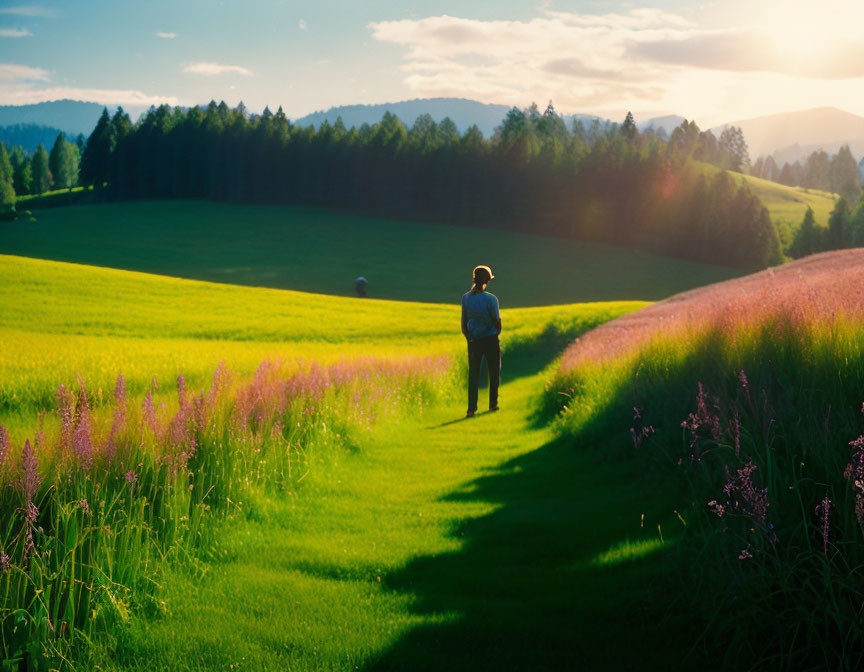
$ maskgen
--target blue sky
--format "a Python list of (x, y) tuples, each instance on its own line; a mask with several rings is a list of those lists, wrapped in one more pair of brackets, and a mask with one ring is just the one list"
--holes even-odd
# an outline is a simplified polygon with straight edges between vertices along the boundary
[(30, 3), (0, 1), (0, 104), (24, 103), (65, 97), (128, 105), (157, 103), (190, 104), (224, 99), (233, 105), (242, 100), (252, 111), (282, 105), (290, 117), (340, 104), (369, 103), (442, 95), (517, 105), (554, 100), (559, 110), (620, 116), (630, 108), (639, 116), (679, 113), (706, 125), (781, 111), (831, 105), (864, 115), (864, 44), (858, 34), (864, 22), (864, 3), (847, 0), (756, 0), (604, 2), (585, 0), (518, 1), (274, 0), (47, 0)]

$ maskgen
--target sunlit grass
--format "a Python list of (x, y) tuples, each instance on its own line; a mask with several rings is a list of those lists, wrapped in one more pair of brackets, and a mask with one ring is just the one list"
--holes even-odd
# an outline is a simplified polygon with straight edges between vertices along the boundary
[[(454, 426), (448, 442), (432, 448), (417, 426), (429, 408), (454, 399), (454, 370), (464, 357), (457, 306), (388, 302), (221, 285), (0, 255), (0, 348), (0, 424), (12, 430), (1, 450), (11, 467), (2, 505), (9, 513), (0, 544), (15, 573), (0, 573), (9, 588), (6, 614), (17, 613), (21, 621), (3, 620), (5, 652), (14, 658), (23, 655), (27, 641), (44, 661), (87, 653), (81, 642), (151, 609), (198, 607), (198, 601), (182, 602), (185, 588), (175, 582), (159, 593), (163, 571), (172, 566), (205, 568), (201, 563), (250, 550), (248, 537), (232, 550), (218, 530), (219, 519), (260, 521), (272, 533), (272, 522), (294, 526), (294, 502), (315, 474), (324, 484), (343, 459), (369, 445), (372, 428), (380, 420), (392, 433), (387, 445), (409, 451), (413, 460), (431, 450), (452, 452), (465, 428)], [(537, 371), (566, 342), (594, 325), (645, 305), (637, 301), (504, 310), (504, 347), (509, 376)], [(402, 474), (384, 490), (373, 471), (352, 485), (355, 505), (364, 497), (385, 506), (428, 484), (440, 489), (440, 463)], [(429, 541), (428, 522), (417, 515), (418, 530), (406, 535), (401, 515), (389, 518), (373, 514), (368, 500), (364, 526), (392, 527), (386, 557), (412, 557)], [(221, 593), (263, 605), (274, 577), (261, 569), (262, 549), (257, 547), (249, 571)], [(351, 645), (366, 659), (420, 621), (410, 614), (382, 638), (372, 635), (376, 620), (350, 624), (356, 634)], [(327, 514), (309, 542), (310, 562), (334, 552), (334, 533), (343, 527), (345, 500)], [(313, 643), (308, 663), (325, 654), (337, 661), (340, 651), (323, 643), (337, 625), (333, 620), (322, 622), (315, 637), (303, 626), (293, 632), (295, 647)], [(14, 476), (24, 472), (24, 441), (35, 444), (34, 491), (26, 490)], [(363, 598), (355, 590), (337, 604), (343, 623)], [(292, 585), (292, 596), (327, 593), (320, 576), (310, 586)], [(458, 610), (423, 619), (425, 626), (454, 623)], [(220, 649), (200, 632), (189, 640), (216, 656)], [(464, 464), (445, 455), (452, 478), (464, 473)], [(390, 600), (386, 609), (405, 614), (410, 600)], [(103, 594), (111, 596), (111, 608), (89, 608)], [(214, 622), (208, 635), (226, 641), (238, 632), (220, 633)], [(347, 555), (355, 563), (375, 557), (364, 550)], [(438, 549), (458, 550), (458, 540), (449, 538)], [(230, 653), (233, 664), (244, 659), (239, 644)], [(295, 607), (280, 594), (272, 608)], [(481, 516), (494, 510), (485, 503), (472, 511)], [(118, 394), (117, 374), (124, 374), (125, 391)], [(29, 548), (28, 529), (34, 535), (36, 556)], [(221, 361), (219, 384), (209, 385)], [(328, 513), (325, 493), (317, 511)], [(279, 545), (269, 536), (267, 553)]]
[[(79, 373), (86, 379), (88, 387), (107, 396), (119, 372), (125, 376), (131, 395), (142, 394), (155, 377), (160, 386), (172, 388), (181, 373), (193, 388), (206, 382), (221, 361), (240, 374), (251, 374), (264, 359), (333, 361), (344, 357), (461, 354), (465, 342), (459, 330), (459, 306), (332, 297), (290, 291), (225, 285), (0, 255), (0, 361), (0, 420), (15, 428), (23, 418), (18, 411), (29, 410), (30, 414), (52, 404), (58, 385), (75, 383)], [(549, 330), (575, 334), (591, 326), (646, 305), (637, 301), (503, 310), (505, 344), (528, 340)]]
[(615, 565), (642, 558), (661, 549), (664, 544), (659, 538), (655, 539), (647, 539), (632, 541), (628, 539), (624, 541), (616, 543), (606, 551), (598, 555), (592, 560), (592, 564), (604, 566), (608, 566)]

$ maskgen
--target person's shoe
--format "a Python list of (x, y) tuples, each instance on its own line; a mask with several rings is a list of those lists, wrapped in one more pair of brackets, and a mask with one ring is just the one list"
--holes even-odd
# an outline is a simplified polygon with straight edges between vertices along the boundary
[(466, 414), (466, 418), (471, 418), (475, 416), (475, 411), (468, 411)]
[(489, 410), (490, 412), (494, 412), (499, 410), (500, 407), (497, 405), (493, 406), (495, 407), (490, 407)]

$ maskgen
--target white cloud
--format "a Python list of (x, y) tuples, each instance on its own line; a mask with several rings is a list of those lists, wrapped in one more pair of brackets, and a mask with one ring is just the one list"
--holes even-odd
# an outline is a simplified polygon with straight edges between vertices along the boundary
[(58, 14), (52, 10), (37, 6), (17, 6), (15, 7), (9, 7), (0, 9), (0, 14), (4, 14), (29, 17), (42, 18), (55, 18)]
[(145, 106), (165, 104), (175, 106), (179, 104), (178, 98), (171, 96), (159, 96), (149, 95), (137, 90), (89, 89), (85, 88), (63, 87), (38, 88), (24, 84), (16, 86), (6, 86), (0, 85), (0, 104), (11, 105), (31, 104), (48, 101), (68, 99), (89, 102), (94, 102), (107, 105), (128, 105)]
[(245, 76), (251, 76), (254, 74), (248, 69), (238, 65), (230, 65), (206, 62), (196, 62), (188, 65), (183, 68), (183, 72), (205, 76), (216, 76), (226, 74), (237, 74)]
[(30, 80), (47, 81), (49, 78), (49, 72), (43, 69), (28, 66), (12, 64), (0, 64), (0, 81), (23, 81)]
[(567, 25), (586, 27), (596, 27), (634, 29), (644, 29), (658, 27), (691, 27), (695, 25), (692, 21), (681, 16), (653, 8), (632, 9), (628, 14), (580, 14), (554, 11), (548, 10), (544, 12), (546, 16), (560, 20)]
[[(721, 115), (726, 118), (826, 103), (864, 110), (858, 92), (864, 75), (864, 42), (856, 34), (816, 33), (801, 39), (823, 8), (813, 8), (808, 0), (789, 0), (783, 11), (792, 18), (778, 24), (777, 12), (769, 12), (763, 0), (729, 0), (754, 11), (715, 13), (710, 20), (652, 9), (634, 9), (628, 12), (605, 14), (559, 12), (542, 5), (538, 16), (524, 21), (466, 19), (447, 15), (370, 23), (369, 28), (375, 40), (404, 47), (404, 84), (419, 97), (454, 96), (522, 106), (533, 100), (541, 104), (552, 98), (560, 110), (616, 115), (630, 109), (659, 114), (671, 112), (698, 117), (703, 126)], [(857, 9), (850, 17), (857, 28), (864, 20), (864, 9)], [(848, 5), (850, 0), (822, 0), (833, 5)], [(751, 23), (730, 26), (737, 16)], [(820, 99), (812, 95), (817, 89), (825, 96)]]
[(307, 30), (308, 26), (307, 27), (307, 23), (304, 18), (303, 20), (302, 17), (298, 22), (298, 27), (302, 30)]
[(14, 38), (32, 36), (32, 34), (29, 30), (23, 29), (0, 29), (0, 37), (9, 37)]
[(173, 39), (179, 36), (177, 35), (179, 34), (172, 32), (165, 32), (159, 31), (155, 34), (159, 37), (165, 39)]
[(178, 97), (149, 95), (137, 90), (82, 88), (63, 86), (40, 85), (39, 82), (48, 82), (51, 74), (46, 70), (18, 64), (0, 64), (0, 104), (9, 105), (31, 104), (47, 101), (68, 99), (105, 104), (147, 106), (164, 104), (179, 105)]

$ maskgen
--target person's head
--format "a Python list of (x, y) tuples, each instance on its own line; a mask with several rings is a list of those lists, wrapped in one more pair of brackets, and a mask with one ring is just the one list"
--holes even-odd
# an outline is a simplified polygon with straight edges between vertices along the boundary
[(474, 289), (477, 291), (483, 291), (490, 280), (494, 278), (490, 266), (481, 265), (474, 268), (473, 275)]

